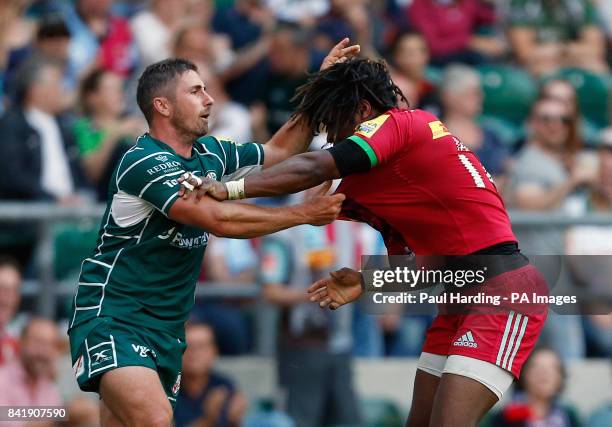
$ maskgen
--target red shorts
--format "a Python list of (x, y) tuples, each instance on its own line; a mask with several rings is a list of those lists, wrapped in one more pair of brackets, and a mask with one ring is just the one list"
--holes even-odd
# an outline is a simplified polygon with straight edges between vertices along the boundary
[[(422, 351), (439, 355), (459, 355), (477, 359), (495, 364), (508, 371), (518, 378), (522, 367), (535, 345), (546, 320), (548, 308), (548, 304), (512, 304), (508, 303), (503, 308), (499, 307), (488, 314), (473, 314), (468, 311), (464, 314), (439, 314), (434, 320), (426, 335)], [(492, 294), (508, 295), (512, 292), (527, 292), (530, 296), (534, 293), (543, 294), (547, 288), (545, 280), (539, 271), (531, 265), (526, 266), (501, 274), (485, 282)]]

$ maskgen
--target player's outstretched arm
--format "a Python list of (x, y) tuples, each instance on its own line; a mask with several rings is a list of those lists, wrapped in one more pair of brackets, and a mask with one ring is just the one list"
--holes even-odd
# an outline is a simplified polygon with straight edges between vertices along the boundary
[(186, 199), (178, 199), (169, 210), (169, 217), (178, 222), (200, 228), (222, 237), (241, 238), (252, 238), (276, 232), (284, 229), (303, 224), (322, 225), (332, 222), (339, 215), (344, 195), (340, 194), (326, 195), (329, 185), (321, 187), (314, 195), (303, 203), (286, 207), (270, 208), (241, 203), (221, 203), (207, 196), (201, 198), (199, 202), (194, 198)]
[[(244, 186), (244, 197), (274, 196), (298, 192), (318, 185), (324, 182), (342, 177), (333, 157), (328, 150), (321, 150), (294, 156), (269, 169), (253, 174), (245, 179)], [(227, 198), (234, 198), (230, 193)]]
[[(266, 168), (276, 164), (296, 154), (306, 151), (311, 142), (313, 136), (308, 125), (299, 116), (291, 119), (280, 128), (266, 144), (263, 145), (264, 153), (264, 162), (263, 167)], [(350, 58), (358, 55), (360, 51), (360, 45), (349, 45), (350, 41), (349, 38), (345, 38), (333, 47), (323, 61), (320, 69), (323, 70), (330, 67), (336, 63), (343, 62)]]
[(179, 191), (179, 195), (184, 198), (190, 197), (193, 191), (197, 200), (207, 195), (217, 200), (237, 199), (253, 197), (274, 196), (293, 193), (310, 188), (330, 180), (340, 178), (341, 174), (333, 157), (328, 150), (319, 150), (294, 156), (270, 168), (257, 173), (250, 174), (241, 182), (242, 186), (239, 190), (234, 183), (224, 183), (204, 177), (191, 176), (187, 178), (181, 177), (179, 181), (182, 187)]

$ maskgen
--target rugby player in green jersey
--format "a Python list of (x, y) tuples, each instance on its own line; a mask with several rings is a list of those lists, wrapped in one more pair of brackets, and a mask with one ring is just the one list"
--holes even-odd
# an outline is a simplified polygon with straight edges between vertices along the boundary
[[(287, 123), (264, 145), (252, 143), (240, 144), (207, 135), (209, 111), (214, 103), (192, 62), (179, 59), (168, 59), (149, 66), (138, 81), (137, 101), (149, 125), (149, 132), (141, 136), (119, 162), (109, 183), (109, 202), (101, 224), (97, 245), (90, 257), (83, 260), (68, 331), (74, 372), (80, 389), (100, 393), (102, 426), (170, 426), (172, 419), (172, 410), (180, 386), (182, 353), (185, 349), (184, 325), (194, 301), (195, 285), (209, 234), (238, 238), (256, 237), (301, 224), (323, 225), (333, 221), (340, 212), (343, 195), (326, 195), (327, 187), (302, 204), (280, 208), (266, 208), (240, 203), (221, 203), (207, 196), (198, 202), (178, 197), (178, 179), (182, 174), (220, 180), (223, 176), (240, 177), (261, 166), (265, 168), (307, 149), (313, 134), (298, 118)], [(344, 39), (330, 51), (321, 68), (325, 68), (359, 52), (359, 46), (348, 46), (348, 39)]]

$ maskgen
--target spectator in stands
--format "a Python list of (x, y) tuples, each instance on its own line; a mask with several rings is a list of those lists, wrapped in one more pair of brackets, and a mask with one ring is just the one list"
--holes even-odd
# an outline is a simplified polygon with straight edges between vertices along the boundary
[(509, 19), (509, 40), (516, 59), (534, 75), (541, 76), (553, 73), (563, 67), (576, 67), (598, 72), (605, 72), (608, 68), (605, 59), (606, 51), (604, 34), (600, 28), (596, 8), (591, 0), (512, 0), (510, 4)]
[(16, 260), (6, 257), (1, 257), (0, 260), (0, 366), (16, 358), (18, 353), (18, 342), (9, 332), (7, 328), (15, 315), (18, 309), (20, 301), (20, 293), (22, 277)]
[[(70, 60), (73, 68), (79, 76), (84, 73), (92, 66), (98, 66), (126, 77), (136, 67), (137, 55), (128, 21), (111, 13), (111, 8), (114, 0), (76, 0), (73, 7), (71, 2), (62, 2), (63, 12), (66, 17), (66, 21), (72, 37), (70, 47)], [(153, 34), (151, 31), (146, 34)]]
[(444, 66), (454, 62), (458, 62), (476, 65), (500, 57), (504, 52), (504, 45), (497, 37), (484, 34), (484, 30), (491, 26), (495, 23), (496, 17), (493, 1), (489, 0), (414, 0), (407, 8), (408, 19), (411, 26), (423, 34), (428, 44), (431, 55), (431, 63), (436, 66)]
[[(568, 261), (575, 283), (581, 287), (585, 294), (583, 308), (583, 324), (589, 355), (596, 357), (612, 357), (612, 318), (609, 314), (610, 310), (610, 303), (604, 299), (610, 294), (609, 279), (612, 275), (612, 270), (608, 257), (594, 256), (589, 255), (612, 255), (612, 227), (608, 226), (588, 225), (577, 225), (567, 229), (567, 254), (582, 256), (569, 257)], [(580, 214), (595, 213), (609, 214), (612, 210), (612, 128), (608, 128), (601, 133), (597, 157), (588, 159), (589, 167), (596, 171), (596, 179), (584, 195)]]
[(66, 403), (66, 408), (68, 415), (69, 413), (68, 420), (64, 423), (60, 425), (63, 427), (92, 427), (100, 425), (100, 413), (99, 404), (96, 399), (82, 395), (78, 395)]
[(410, 81), (416, 86), (417, 98), (415, 104), (411, 106), (427, 110), (436, 115), (440, 115), (440, 110), (437, 89), (433, 82), (428, 79), (426, 75), (426, 71), (429, 61), (429, 50), (426, 42), (424, 38), (420, 33), (414, 32), (401, 32), (394, 40), (390, 47), (390, 59), (393, 67), (392, 72), (392, 77), (396, 84), (400, 85), (403, 78)]
[(248, 404), (245, 398), (230, 378), (217, 372), (213, 368), (217, 355), (217, 350), (212, 329), (204, 324), (188, 324), (186, 328), (186, 339), (187, 347), (183, 356), (182, 369), (182, 375), (177, 383), (177, 389), (180, 381), (180, 389), (174, 414), (174, 420), (177, 427), (195, 426), (218, 427), (236, 427), (241, 426)]
[(346, 229), (336, 230), (351, 224), (335, 224), (325, 227), (298, 227), (264, 237), (262, 243), (262, 272), (263, 294), (266, 301), (280, 308), (281, 323), (277, 344), (277, 364), (279, 382), (287, 397), (286, 407), (288, 413), (295, 421), (297, 427), (332, 425), (360, 425), (360, 415), (356, 396), (352, 385), (351, 358), (350, 353), (352, 345), (351, 326), (351, 311), (324, 311), (309, 301), (305, 289), (316, 280), (324, 276), (337, 265), (348, 262), (338, 258), (341, 253), (337, 248), (342, 247), (342, 253), (352, 256), (344, 239), (350, 239), (353, 235)]
[(187, 15), (187, 0), (152, 0), (149, 8), (143, 10), (131, 19), (130, 26), (139, 55), (141, 66), (145, 67), (150, 64), (164, 59), (169, 57), (171, 53), (171, 41), (172, 35), (178, 28), (181, 22)]
[(270, 73), (266, 81), (261, 100), (267, 111), (267, 119), (266, 123), (267, 135), (257, 135), (262, 140), (266, 140), (280, 128), (290, 117), (294, 109), (290, 101), (294, 95), (297, 88), (307, 81), (307, 70), (316, 71), (321, 63), (316, 63), (317, 59), (312, 56), (309, 48), (310, 42), (309, 32), (288, 26), (284, 26), (277, 29), (272, 37), (270, 50), (268, 56)]
[(546, 98), (555, 99), (565, 103), (569, 106), (570, 114), (572, 119), (569, 130), (570, 134), (569, 138), (575, 142), (576, 146), (580, 145), (583, 139), (582, 126), (583, 124), (578, 100), (578, 96), (575, 87), (568, 80), (561, 78), (553, 78), (544, 82), (540, 89), (539, 98)]
[(46, 15), (40, 20), (36, 34), (36, 37), (33, 44), (11, 51), (7, 68), (6, 82), (9, 87), (11, 81), (15, 78), (15, 74), (21, 64), (34, 55), (39, 55), (54, 60), (63, 65), (64, 71), (64, 76), (63, 81), (65, 89), (70, 90), (74, 89), (76, 85), (76, 77), (70, 67), (69, 62), (68, 50), (70, 41), (70, 33), (62, 17), (58, 14)]
[[(217, 238), (212, 238), (208, 246), (208, 256), (205, 262), (206, 266), (207, 278), (212, 281), (218, 282), (237, 283), (252, 283), (256, 280), (258, 258), (252, 246), (252, 241), (241, 239)], [(240, 257), (233, 256), (233, 254), (240, 254)]]
[(550, 98), (541, 98), (534, 103), (528, 123), (529, 133), (525, 146), (518, 155), (512, 175), (512, 182), (511, 203), (519, 209), (541, 211), (549, 211), (561, 209), (566, 198), (578, 187), (594, 180), (593, 171), (582, 168), (574, 161), (579, 150), (579, 142), (574, 139), (570, 130), (572, 119), (569, 105), (565, 102)]
[(502, 189), (504, 185), (504, 178), (509, 168), (510, 154), (508, 147), (504, 144), (496, 133), (478, 123), (478, 117), (482, 113), (483, 97), (480, 75), (470, 67), (463, 65), (452, 65), (445, 70), (440, 88), (440, 94), (443, 110), (443, 122), (456, 137), (472, 151), (476, 154), (489, 173), (495, 178), (498, 189)]
[(25, 18), (24, 13), (26, 6), (26, 2), (21, 0), (0, 1), (0, 114), (4, 111), (4, 98), (6, 91), (4, 86), (7, 79), (7, 68), (9, 65), (11, 53), (14, 49), (18, 51), (28, 46), (31, 42), (34, 32), (34, 26), (31, 21)]
[(79, 105), (83, 116), (73, 123), (74, 139), (79, 150), (83, 169), (89, 180), (96, 187), (98, 200), (103, 201), (107, 199), (108, 183), (115, 167), (120, 158), (129, 148), (140, 134), (144, 132), (146, 125), (140, 117), (123, 116), (125, 104), (123, 94), (123, 78), (115, 73), (101, 68), (96, 68), (86, 75), (80, 84)]
[[(511, 171), (509, 185), (505, 194), (510, 206), (523, 210), (539, 212), (569, 212), (576, 199), (576, 190), (584, 188), (595, 179), (594, 170), (583, 163), (576, 161), (579, 147), (571, 138), (571, 116), (568, 104), (555, 99), (538, 99), (533, 106), (528, 122), (529, 134), (525, 145), (518, 154)], [(565, 359), (585, 356), (584, 335), (579, 316), (559, 315), (551, 309), (540, 340), (552, 347)], [(530, 254), (563, 254), (565, 250), (565, 235), (562, 228), (543, 225), (536, 228), (515, 229), (522, 250)], [(559, 290), (573, 286), (571, 279), (564, 269), (554, 285)]]
[(2, 140), (0, 147), (0, 158), (8, 159), (0, 174), (0, 199), (41, 200), (54, 200), (61, 203), (76, 203), (75, 190), (82, 183), (77, 150), (69, 133), (58, 119), (58, 115), (64, 107), (62, 87), (62, 64), (42, 58), (32, 58), (20, 68), (16, 82), (17, 104), (5, 113), (0, 120), (0, 133)]
[(25, 12), (28, 5), (26, 1), (20, 0), (8, 0), (0, 3), (0, 56), (3, 60), (0, 63), (3, 63), (7, 58), (9, 53), (14, 50), (19, 50), (31, 44), (36, 31), (36, 24), (26, 16)]
[(337, 42), (345, 37), (349, 37), (353, 43), (360, 44), (362, 56), (373, 58), (379, 56), (375, 48), (376, 42), (384, 24), (383, 17), (372, 6), (371, 2), (367, 0), (330, 0), (330, 8), (327, 14), (323, 16), (318, 20), (316, 28), (316, 36), (313, 41), (314, 48), (322, 52), (326, 52), (334, 46)]
[(23, 330), (20, 339), (20, 353), (18, 358), (0, 367), (0, 405), (39, 405), (58, 406), (62, 403), (58, 389), (54, 383), (56, 372), (56, 363), (59, 357), (59, 329), (53, 321), (41, 318), (32, 318)]
[(324, 15), (329, 10), (329, 1), (325, 0), (302, 0), (298, 2), (291, 0), (268, 0), (268, 5), (274, 13), (279, 21), (297, 24), (303, 27), (313, 27), (316, 23), (317, 19)]
[(174, 36), (173, 51), (173, 56), (187, 59), (197, 64), (199, 69), (203, 66), (209, 67), (216, 73), (221, 73), (227, 69), (234, 61), (235, 57), (231, 49), (229, 39), (224, 35), (213, 33), (199, 21), (195, 20), (189, 20), (179, 27)]
[(259, 96), (267, 76), (267, 67), (264, 61), (270, 47), (270, 37), (276, 25), (276, 19), (271, 10), (267, 8), (263, 0), (236, 0), (232, 7), (217, 9), (212, 24), (213, 28), (216, 33), (226, 34), (231, 40), (231, 47), (236, 53), (235, 61), (220, 76), (223, 82), (227, 83), (228, 92), (232, 99), (243, 104), (249, 105)]
[(520, 427), (537, 426), (574, 427), (581, 427), (577, 412), (571, 407), (560, 404), (558, 400), (565, 384), (566, 376), (565, 368), (561, 359), (553, 350), (546, 348), (539, 348), (534, 351), (524, 365), (518, 385), (518, 391), (513, 398), (512, 402), (494, 416), (491, 425), (497, 427)]
[[(234, 299), (206, 299), (197, 303), (193, 317), (199, 321), (208, 324), (214, 331), (219, 349), (222, 355), (235, 355), (247, 353), (251, 347), (252, 335), (245, 306), (242, 301), (238, 301)], [(204, 267), (205, 279), (216, 283), (251, 284), (256, 281), (258, 258), (249, 240), (214, 238), (208, 244), (208, 256), (204, 258)], [(239, 258), (233, 255), (240, 253)]]

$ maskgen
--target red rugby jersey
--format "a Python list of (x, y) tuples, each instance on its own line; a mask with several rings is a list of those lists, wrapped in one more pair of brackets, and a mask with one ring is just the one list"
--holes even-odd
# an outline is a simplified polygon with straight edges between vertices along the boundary
[(393, 109), (376, 118), (361, 124), (350, 138), (368, 153), (372, 167), (368, 172), (350, 175), (343, 179), (337, 191), (346, 195), (340, 219), (345, 219), (366, 222), (382, 233), (390, 255), (405, 254), (411, 251), (418, 255), (465, 255), (502, 242), (516, 242), (504, 204), (490, 176), (473, 153), (451, 134), (438, 118), (426, 111)]

